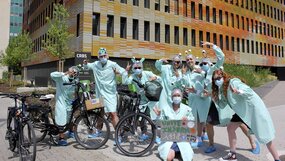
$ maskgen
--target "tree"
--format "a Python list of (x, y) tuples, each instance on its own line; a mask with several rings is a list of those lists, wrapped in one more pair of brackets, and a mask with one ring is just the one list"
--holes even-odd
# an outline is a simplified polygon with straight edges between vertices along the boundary
[(10, 88), (12, 85), (13, 75), (15, 71), (21, 71), (21, 62), (27, 60), (29, 60), (31, 57), (33, 44), (31, 39), (30, 38), (28, 33), (22, 33), (15, 37), (12, 37), (9, 42), (8, 47), (7, 47), (5, 52), (0, 58), (0, 63), (9, 67), (10, 71)]
[(68, 32), (67, 18), (68, 20), (69, 15), (67, 11), (63, 5), (59, 4), (54, 4), (53, 20), (47, 17), (48, 25), (49, 23), (49, 28), (47, 34), (48, 39), (47, 39), (45, 43), (43, 40), (44, 45), (44, 49), (51, 54), (59, 59), (58, 66), (58, 70), (63, 72), (64, 60), (69, 54), (70, 52), (68, 45), (69, 38), (73, 35)]

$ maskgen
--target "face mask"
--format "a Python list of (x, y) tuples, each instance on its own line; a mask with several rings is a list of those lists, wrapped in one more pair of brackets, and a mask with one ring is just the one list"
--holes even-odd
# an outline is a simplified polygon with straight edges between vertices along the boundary
[(222, 77), (221, 79), (217, 80), (215, 80), (215, 84), (220, 88), (223, 84), (224, 80)]
[(102, 64), (106, 64), (107, 60), (107, 58), (101, 58), (99, 59)]
[(202, 65), (201, 69), (206, 72), (208, 71), (209, 67), (209, 65), (207, 63), (206, 65)]
[(176, 104), (180, 104), (182, 99), (180, 96), (175, 96), (177, 97), (173, 97), (173, 103)]
[(142, 70), (140, 69), (135, 69), (134, 72), (135, 75), (140, 75), (142, 72)]

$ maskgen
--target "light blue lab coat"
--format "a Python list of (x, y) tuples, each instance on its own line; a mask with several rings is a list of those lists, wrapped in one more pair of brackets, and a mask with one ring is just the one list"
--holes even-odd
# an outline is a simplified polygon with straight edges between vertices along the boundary
[[(227, 97), (229, 104), (235, 112), (251, 129), (255, 135), (259, 142), (265, 144), (271, 141), (275, 138), (275, 131), (273, 123), (270, 115), (264, 103), (260, 97), (247, 85), (237, 78), (234, 78), (230, 80), (229, 86), (227, 90)], [(231, 91), (230, 86), (237, 89), (242, 93), (239, 94), (235, 94)]]
[[(194, 118), (192, 114), (191, 109), (190, 107), (186, 105), (181, 103), (180, 106), (180, 108), (176, 111), (173, 110), (172, 105), (170, 105), (172, 106), (167, 108), (171, 110), (166, 110), (162, 109), (160, 119), (165, 120), (180, 120), (184, 117), (187, 117), (188, 120), (194, 120)], [(178, 147), (179, 147), (182, 158), (185, 161), (191, 161), (193, 158), (194, 153), (191, 146), (189, 142), (177, 142)], [(173, 143), (174, 142), (164, 142), (159, 145), (158, 150), (160, 156), (163, 160), (167, 160), (167, 156), (171, 147)]]
[[(161, 83), (161, 78), (158, 76), (157, 76), (150, 71), (142, 71), (142, 76), (140, 79), (137, 75), (133, 74), (131, 74), (128, 78), (125, 74), (122, 78), (123, 85), (124, 84), (134, 84), (135, 87), (137, 92), (139, 92), (141, 90), (137, 83), (133, 82), (134, 79), (143, 85), (152, 77), (156, 76), (158, 81)], [(141, 92), (141, 99), (140, 103), (141, 107), (140, 106), (141, 112), (144, 112), (146, 109), (143, 108), (144, 106), (149, 108), (150, 110), (150, 115), (152, 120), (156, 119), (156, 115), (153, 110), (154, 107), (158, 105), (157, 104), (158, 102), (153, 101), (149, 101), (145, 95), (144, 92)]]
[(166, 64), (167, 65), (163, 65), (163, 61), (161, 60), (157, 60), (155, 63), (155, 68), (161, 72), (161, 77), (163, 89), (160, 96), (159, 103), (159, 108), (161, 108), (161, 109), (170, 107), (172, 103), (171, 97), (171, 93), (174, 88), (181, 88), (182, 82), (182, 74), (181, 69), (178, 69), (178, 72), (181, 78), (177, 78), (175, 75), (172, 65)]
[[(209, 96), (204, 96), (203, 91), (205, 89), (210, 92), (211, 92), (212, 84), (212, 76), (214, 71), (218, 69), (223, 65), (225, 56), (221, 49), (218, 46), (214, 45), (213, 48), (217, 58), (217, 61), (215, 65), (210, 65), (208, 71), (206, 71), (204, 77), (201, 79), (196, 79), (196, 82), (192, 82), (194, 85), (194, 87), (197, 92), (189, 97), (189, 104), (191, 108), (192, 106), (192, 112), (195, 118), (195, 120), (199, 121), (200, 123), (208, 121), (207, 120), (207, 119), (211, 103), (211, 97)], [(217, 108), (218, 112), (223, 109), (221, 109)]]
[(70, 116), (69, 115), (70, 111), (72, 111), (72, 102), (74, 101), (75, 97), (75, 86), (71, 85), (63, 85), (63, 83), (70, 83), (69, 76), (61, 72), (52, 72), (50, 75), (51, 78), (55, 81), (56, 85), (56, 94), (55, 121), (57, 125), (62, 126), (66, 125), (67, 122)]
[(116, 80), (116, 75), (114, 71), (115, 68), (121, 75), (126, 74), (128, 74), (127, 73), (124, 68), (120, 67), (117, 63), (110, 60), (108, 60), (106, 64), (103, 67), (101, 62), (97, 61), (96, 61), (92, 63), (86, 63), (88, 64), (83, 66), (83, 67), (88, 70), (93, 70), (93, 72), (95, 80), (95, 88), (96, 96), (97, 98), (102, 97), (104, 98), (104, 108), (105, 112), (116, 112), (117, 108), (117, 98), (116, 93), (117, 95)]

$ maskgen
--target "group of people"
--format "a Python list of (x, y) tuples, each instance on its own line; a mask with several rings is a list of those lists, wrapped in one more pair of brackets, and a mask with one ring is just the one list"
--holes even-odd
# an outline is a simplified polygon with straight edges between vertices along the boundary
[[(236, 153), (236, 144), (237, 140), (235, 131), (239, 126), (251, 142), (252, 149), (252, 153), (256, 154), (260, 153), (259, 143), (266, 144), (275, 161), (280, 160), (277, 152), (272, 142), (275, 136), (275, 132), (272, 120), (266, 107), (260, 97), (248, 86), (241, 79), (230, 76), (226, 73), (223, 68), (224, 59), (225, 55), (219, 47), (212, 43), (203, 41), (202, 45), (211, 46), (216, 56), (217, 60), (215, 65), (205, 56), (196, 66), (196, 57), (189, 51), (185, 58), (180, 54), (174, 56), (170, 64), (167, 59), (160, 59), (155, 62), (156, 69), (160, 72), (160, 76), (156, 75), (151, 71), (147, 71), (143, 69), (144, 57), (141, 60), (131, 59), (132, 63), (127, 65), (126, 68), (120, 67), (117, 63), (110, 60), (105, 48), (100, 48), (98, 52), (98, 60), (90, 64), (87, 60), (82, 61), (85, 69), (92, 70), (94, 74), (96, 97), (104, 97), (104, 111), (110, 114), (114, 128), (118, 122), (117, 109), (117, 105), (116, 74), (122, 75), (122, 84), (132, 84), (134, 80), (144, 85), (147, 81), (159, 81), (163, 87), (160, 97), (158, 102), (149, 101), (143, 93), (141, 97), (140, 108), (144, 112), (148, 111), (152, 119), (185, 120), (195, 120), (197, 124), (197, 139), (193, 142), (160, 142), (158, 149), (160, 156), (163, 160), (173, 160), (179, 154), (183, 160), (192, 161), (194, 154), (192, 148), (200, 147), (205, 139), (209, 138), (209, 146), (205, 149), (205, 153), (211, 153), (217, 150), (214, 145), (214, 130), (213, 126), (218, 125), (223, 126), (227, 126), (230, 150), (227, 156), (219, 158), (220, 161), (233, 161), (237, 160)], [(56, 83), (56, 104), (55, 117), (56, 123), (60, 126), (64, 126), (70, 115), (72, 99), (74, 90), (72, 86), (63, 86), (63, 83), (73, 81), (79, 71), (75, 68), (71, 67), (66, 73), (56, 72), (51, 73), (51, 77)], [(64, 134), (59, 134), (59, 141), (60, 145), (67, 145)], [(182, 102), (185, 91), (188, 96), (187, 105)], [(142, 139), (148, 139), (147, 133), (142, 133)], [(139, 91), (140, 87), (134, 82), (135, 88)], [(255, 135), (257, 140), (252, 136)], [(182, 64), (185, 60), (185, 65)]]

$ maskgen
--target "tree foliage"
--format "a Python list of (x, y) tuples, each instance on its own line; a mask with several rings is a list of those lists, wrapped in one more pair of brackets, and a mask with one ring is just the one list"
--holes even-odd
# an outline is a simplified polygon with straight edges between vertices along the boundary
[(11, 38), (5, 52), (1, 57), (0, 59), (0, 63), (6, 66), (15, 71), (19, 70), (20, 69), (20, 65), (22, 61), (29, 60), (31, 57), (33, 44), (31, 39), (30, 38), (28, 33), (22, 33), (15, 37)]
[(54, 56), (58, 58), (61, 60), (66, 58), (70, 52), (68, 45), (69, 38), (73, 35), (68, 32), (67, 18), (68, 20), (69, 15), (67, 11), (63, 5), (59, 4), (54, 4), (54, 8), (53, 17), (52, 19), (48, 18), (47, 19), (49, 26), (48, 32), (47, 35), (48, 39), (44, 42), (43, 42), (45, 47), (43, 48), (46, 50)]

